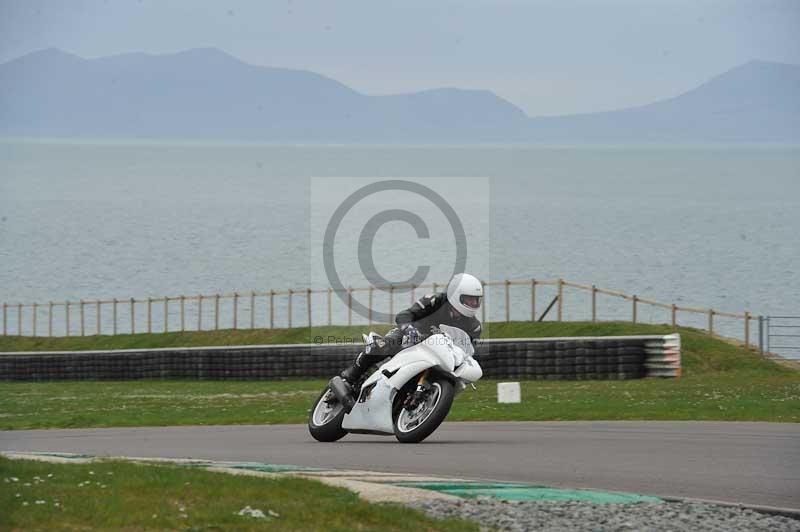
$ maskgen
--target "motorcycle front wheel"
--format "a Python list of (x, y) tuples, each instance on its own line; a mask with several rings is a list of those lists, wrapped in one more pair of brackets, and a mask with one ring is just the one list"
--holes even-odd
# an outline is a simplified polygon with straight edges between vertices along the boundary
[(345, 413), (344, 407), (335, 396), (328, 386), (327, 386), (315, 403), (310, 413), (308, 423), (309, 431), (313, 438), (321, 442), (333, 442), (339, 440), (347, 434), (346, 430), (342, 428), (342, 424)]
[(455, 395), (455, 390), (452, 383), (445, 379), (433, 380), (423, 400), (411, 410), (406, 407), (400, 408), (394, 418), (394, 430), (396, 438), (402, 443), (417, 443), (422, 441), (435, 431), (448, 414)]

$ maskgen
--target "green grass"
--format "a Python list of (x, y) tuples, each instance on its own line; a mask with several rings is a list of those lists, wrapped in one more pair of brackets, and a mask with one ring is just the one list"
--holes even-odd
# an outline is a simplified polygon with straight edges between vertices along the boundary
[[(355, 493), (311, 480), (284, 477), (272, 478), (237, 476), (182, 467), (106, 461), (87, 464), (58, 464), (29, 460), (12, 460), (0, 458), (0, 522), (1, 530), (140, 530), (157, 529), (207, 531), (218, 530), (403, 530), (444, 531), (478, 530), (475, 525), (459, 520), (435, 520), (402, 506), (391, 504), (372, 504), (359, 499)], [(246, 506), (262, 510), (266, 518), (236, 515)], [(270, 510), (278, 516), (268, 515)]]
[[(774, 363), (755, 352), (690, 329), (681, 328), (684, 375), (681, 379), (652, 379), (628, 381), (532, 381), (522, 382), (523, 400), (521, 404), (497, 404), (495, 381), (478, 381), (478, 391), (466, 390), (457, 400), (448, 420), (459, 420), (719, 420), (800, 422), (800, 372)], [(264, 381), (258, 382), (192, 381), (132, 381), (108, 382), (0, 383), (0, 429), (87, 427), (291, 423), (305, 423), (310, 406), (324, 385), (324, 381)], [(260, 331), (235, 331), (57, 339), (0, 338), (0, 350), (61, 349), (263, 343), (285, 343), (309, 341), (315, 336), (356, 337), (362, 327)], [(488, 324), (488, 337), (522, 337), (650, 334), (673, 333), (672, 327), (621, 323), (541, 323), (513, 322)]]

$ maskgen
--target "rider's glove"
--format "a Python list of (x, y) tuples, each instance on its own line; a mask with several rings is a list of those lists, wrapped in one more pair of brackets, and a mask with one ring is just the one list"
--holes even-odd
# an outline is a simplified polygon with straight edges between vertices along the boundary
[(412, 324), (407, 324), (402, 328), (403, 332), (408, 344), (413, 345), (419, 342), (420, 338), (419, 332)]

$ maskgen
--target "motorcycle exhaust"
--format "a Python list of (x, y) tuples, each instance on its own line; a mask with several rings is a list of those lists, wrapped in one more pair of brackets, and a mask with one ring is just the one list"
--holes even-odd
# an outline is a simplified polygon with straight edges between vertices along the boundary
[(344, 407), (346, 412), (350, 412), (356, 403), (351, 388), (341, 377), (337, 376), (331, 379), (328, 385), (330, 389)]

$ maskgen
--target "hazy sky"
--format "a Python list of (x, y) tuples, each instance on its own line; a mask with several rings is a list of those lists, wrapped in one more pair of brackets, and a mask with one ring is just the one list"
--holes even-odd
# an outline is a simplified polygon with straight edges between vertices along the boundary
[(250, 63), (313, 70), (336, 79), (363, 93), (386, 94), (440, 87), (489, 88), (534, 116), (605, 110), (646, 103), (683, 92), (721, 72), (753, 59), (800, 63), (800, 1), (641, 0), (577, 1), (468, 0), (458, 1), (277, 0), (273, 1), (230, 0), (214, 2), (193, 0), (0, 0), (0, 63), (37, 49), (54, 46), (87, 58), (136, 51), (163, 53), (198, 47), (218, 47)]

